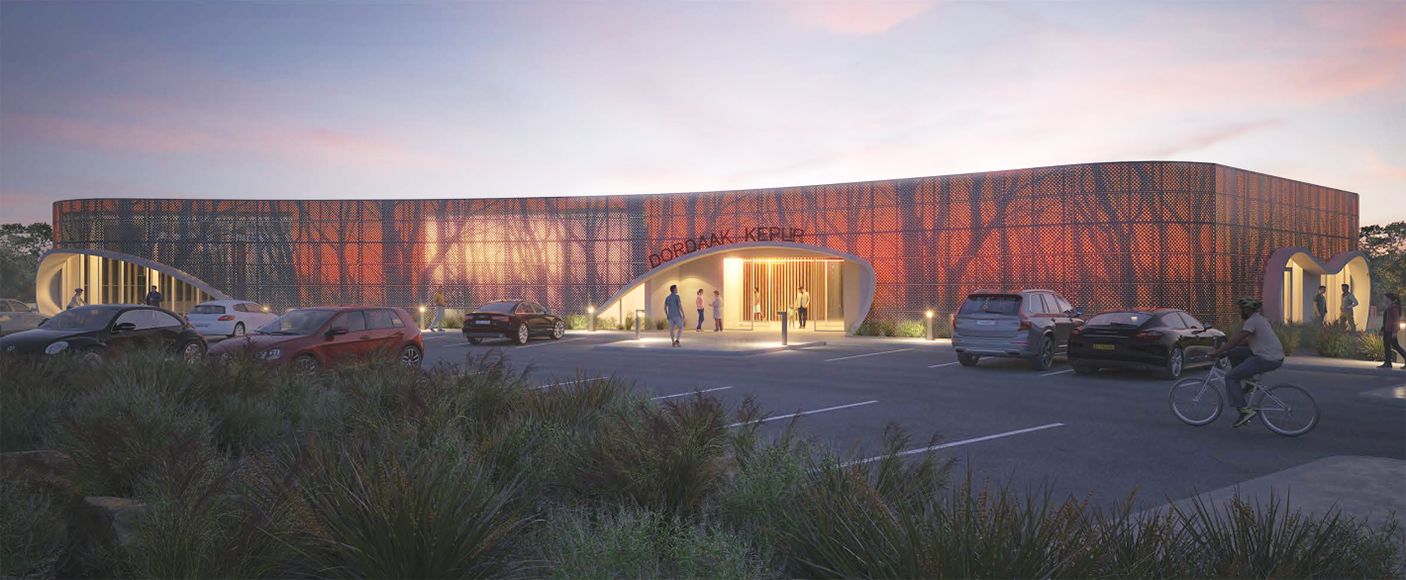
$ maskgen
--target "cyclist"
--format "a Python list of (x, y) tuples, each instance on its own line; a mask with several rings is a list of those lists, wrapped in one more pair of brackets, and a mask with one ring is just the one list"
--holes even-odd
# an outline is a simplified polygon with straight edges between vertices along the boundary
[(1233, 426), (1238, 427), (1244, 425), (1254, 418), (1257, 412), (1249, 407), (1240, 384), (1241, 380), (1278, 369), (1283, 363), (1283, 347), (1269, 322), (1261, 313), (1262, 301), (1254, 297), (1244, 297), (1235, 301), (1245, 322), (1240, 331), (1224, 344), (1210, 353), (1212, 357), (1227, 356), (1235, 367), (1225, 374), (1224, 380), (1227, 399), (1240, 412)]

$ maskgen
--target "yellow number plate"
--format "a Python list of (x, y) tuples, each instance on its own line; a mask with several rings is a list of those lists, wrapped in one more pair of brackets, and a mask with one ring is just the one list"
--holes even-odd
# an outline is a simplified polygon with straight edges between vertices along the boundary
[(1116, 345), (1111, 344), (1094, 344), (1093, 347), (1098, 350), (1114, 350)]

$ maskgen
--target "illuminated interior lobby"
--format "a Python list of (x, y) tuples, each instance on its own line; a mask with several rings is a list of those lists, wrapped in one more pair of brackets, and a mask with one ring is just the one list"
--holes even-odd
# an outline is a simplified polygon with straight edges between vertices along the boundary
[(800, 285), (811, 292), (810, 326), (821, 332), (854, 332), (865, 322), (921, 321), (928, 310), (945, 319), (970, 292), (983, 289), (1050, 288), (1088, 312), (1120, 308), (1175, 307), (1209, 320), (1229, 320), (1236, 296), (1262, 295), (1270, 314), (1282, 320), (1304, 320), (1316, 283), (1349, 284), (1361, 304), (1356, 320), (1365, 320), (1370, 299), (1365, 260), (1357, 249), (1358, 199), (1350, 192), (1212, 163), (1138, 161), (1083, 164), (837, 184), (710, 192), (522, 198), (327, 200), (83, 199), (54, 203), (55, 248), (41, 265), (35, 293), (42, 312), (57, 312), (77, 285), (87, 288), (92, 302), (132, 300), (124, 285), (155, 279), (178, 310), (199, 299), (228, 297), (262, 303), (276, 311), (322, 304), (379, 304), (416, 309), (442, 288), (452, 309), (469, 309), (493, 299), (530, 299), (565, 315), (595, 315), (619, 321), (638, 309), (657, 320), (670, 285), (677, 284), (690, 320), (698, 288), (708, 305), (718, 290), (724, 302), (724, 327), (730, 330), (775, 330), (779, 312), (790, 311)]

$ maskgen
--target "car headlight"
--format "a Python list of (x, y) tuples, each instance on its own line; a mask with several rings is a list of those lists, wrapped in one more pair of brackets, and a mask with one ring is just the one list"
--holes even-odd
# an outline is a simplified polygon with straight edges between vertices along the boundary
[(258, 355), (259, 359), (270, 360), (278, 359), (282, 357), (281, 349), (274, 349), (267, 350), (259, 353)]
[(45, 354), (52, 355), (59, 353), (66, 349), (70, 345), (65, 341), (57, 341), (47, 346), (45, 350)]

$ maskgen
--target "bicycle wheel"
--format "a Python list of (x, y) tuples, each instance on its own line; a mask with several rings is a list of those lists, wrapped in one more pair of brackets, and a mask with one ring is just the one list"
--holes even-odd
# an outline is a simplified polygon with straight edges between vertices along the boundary
[(1265, 426), (1275, 433), (1285, 436), (1299, 436), (1307, 433), (1315, 427), (1319, 420), (1319, 410), (1314, 398), (1307, 390), (1295, 385), (1284, 384), (1270, 388), (1264, 392), (1259, 402), (1259, 415)]
[(1195, 426), (1202, 426), (1214, 422), (1220, 415), (1223, 409), (1222, 397), (1215, 384), (1204, 377), (1193, 377), (1180, 380), (1174, 384), (1169, 393), (1169, 402), (1174, 415), (1184, 423)]

